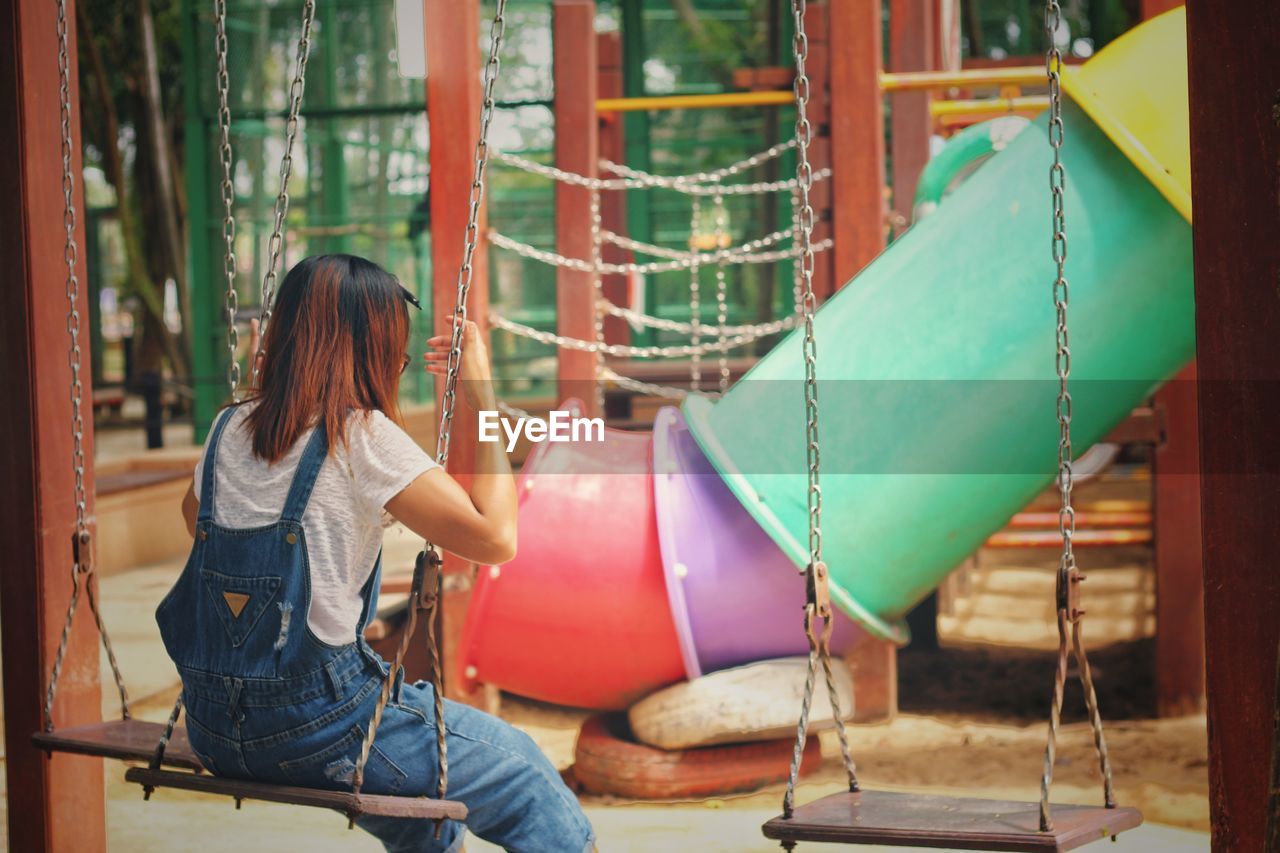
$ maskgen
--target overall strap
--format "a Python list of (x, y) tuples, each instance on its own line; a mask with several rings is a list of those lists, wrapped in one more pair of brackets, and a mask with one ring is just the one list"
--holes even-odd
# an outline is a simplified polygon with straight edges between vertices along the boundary
[(231, 419), (236, 407), (234, 405), (228, 407), (215, 419), (215, 423), (208, 439), (202, 469), (200, 500), (197, 521), (211, 523), (213, 519), (216, 487), (215, 466), (218, 447), (223, 432), (227, 424)]
[(328, 444), (324, 421), (320, 419), (302, 453), (287, 496), (280, 520), (300, 522), (307, 505), (320, 470), (328, 454)]

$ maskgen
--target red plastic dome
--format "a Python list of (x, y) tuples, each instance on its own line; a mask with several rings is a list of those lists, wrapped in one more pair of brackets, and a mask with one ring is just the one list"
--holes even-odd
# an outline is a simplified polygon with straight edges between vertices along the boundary
[[(481, 567), (471, 599), (460, 652), (466, 683), (487, 682), (516, 694), (559, 704), (598, 709), (623, 709), (651, 691), (684, 678), (685, 670), (668, 600), (657, 531), (651, 474), (652, 434), (605, 429), (604, 441), (542, 442), (527, 459), (519, 481), (518, 556), (499, 567)], [(577, 414), (581, 405), (570, 399), (561, 408)]]

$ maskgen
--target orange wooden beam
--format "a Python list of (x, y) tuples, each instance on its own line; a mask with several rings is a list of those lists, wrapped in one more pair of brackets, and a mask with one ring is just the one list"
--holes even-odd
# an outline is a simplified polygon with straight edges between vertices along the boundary
[(1203, 711), (1205, 685), (1203, 568), (1200, 503), (1199, 440), (1196, 373), (1194, 363), (1158, 392), (1154, 401), (1163, 426), (1163, 441), (1156, 447), (1152, 485), (1155, 520), (1155, 563), (1157, 579), (1156, 662), (1157, 712), (1162, 716), (1178, 716)]
[[(450, 333), (459, 271), (462, 261), (481, 105), (480, 0), (425, 0), (427, 63), (427, 115), (432, 131), (430, 149), (432, 251), (434, 327), (437, 334)], [(442, 603), (441, 653), (445, 664), (445, 693), (451, 698), (472, 700), (463, 694), (457, 657), (476, 566), (449, 553), (444, 554), (445, 592)], [(474, 471), (478, 418), (459, 393), (451, 433), (449, 472), (465, 485)], [(489, 304), (485, 212), (481, 210), (479, 231), (481, 243), (473, 259), (474, 273), (467, 306), (469, 314), (485, 330)], [(440, 403), (441, 383), (437, 383), (437, 407)]]
[[(811, 164), (815, 170), (832, 165), (833, 149), (829, 131), (824, 133), (822, 128), (829, 128), (830, 114), (828, 99), (825, 95), (829, 88), (830, 59), (832, 52), (828, 24), (828, 7), (819, 5), (809, 5), (806, 14), (806, 33), (809, 39), (809, 57), (807, 65), (811, 94), (808, 110), (809, 119), (814, 129), (814, 135), (809, 154)], [(832, 236), (831, 206), (832, 194), (829, 182), (819, 182), (812, 187), (810, 198), (816, 217), (812, 238), (816, 243)], [(829, 298), (843, 282), (835, 277), (830, 252), (824, 252), (814, 255), (813, 290), (819, 302)]]
[(881, 252), (885, 244), (884, 215), (885, 153), (883, 133), (883, 109), (879, 78), (881, 50), (881, 16), (879, 0), (831, 0), (828, 6), (828, 36), (831, 44), (841, 46), (829, 53), (829, 120), (832, 151), (841, 153), (832, 164), (831, 192), (834, 245), (832, 254), (835, 280), (844, 284)]
[(1144, 20), (1146, 20), (1185, 5), (1184, 0), (1142, 0), (1141, 12)]
[[(598, 65), (598, 93), (601, 98), (621, 97), (623, 93), (622, 43), (620, 32), (601, 33), (597, 37)], [(626, 161), (624, 123), (619, 116), (600, 116), (598, 123), (600, 156), (616, 163), (622, 163)], [(603, 226), (616, 234), (627, 234), (626, 193), (611, 192), (603, 194), (601, 199)], [(616, 305), (629, 305), (627, 278), (619, 274), (604, 277), (602, 284), (604, 296)], [(604, 337), (606, 342), (613, 344), (629, 344), (631, 339), (631, 326), (620, 317), (607, 316), (604, 321)], [(602, 250), (602, 259), (607, 263), (623, 264), (633, 261), (632, 253), (607, 243)]]
[[(30, 736), (41, 728), (45, 689), (71, 591), (72, 545), (75, 517), (66, 297), (58, 67), (54, 3), (43, 0), (17, 0), (5, 4), (0, 20), (0, 157), (0, 253), (6, 264), (5, 286), (0, 287), (0, 346), (4, 405), (0, 409), (0, 476), (4, 484), (0, 523), (0, 549), (7, 561), (0, 575), (0, 629), (2, 633), (8, 844), (12, 850), (94, 851), (106, 849), (102, 760), (62, 754), (49, 758), (34, 748)], [(64, 663), (54, 716), (58, 726), (85, 724), (101, 719), (98, 645), (92, 617), (82, 601)], [(92, 517), (94, 492), (87, 283), (80, 145), (80, 122), (74, 0), (68, 0), (73, 148), (78, 220), (81, 339), (83, 355), (87, 512)]]
[[(552, 7), (556, 133), (555, 138), (556, 166), (567, 171), (591, 177), (598, 175), (599, 139), (597, 128), (598, 66), (594, 0), (555, 0)], [(596, 339), (596, 310), (593, 273), (557, 268), (556, 305), (557, 330), (561, 335), (586, 340)], [(568, 257), (591, 259), (594, 249), (592, 234), (591, 190), (556, 182), (556, 251)], [(558, 354), (557, 391), (560, 401), (573, 396), (583, 401), (585, 417), (599, 416), (596, 394), (597, 354), (561, 348)]]
[[(892, 94), (891, 128), (893, 208), (902, 223), (900, 230), (909, 227), (912, 219), (914, 194), (919, 177), (929, 159), (933, 120), (930, 110), (930, 92), (923, 90), (907, 90)], [(889, 65), (892, 72), (934, 71), (936, 0), (889, 0)]]

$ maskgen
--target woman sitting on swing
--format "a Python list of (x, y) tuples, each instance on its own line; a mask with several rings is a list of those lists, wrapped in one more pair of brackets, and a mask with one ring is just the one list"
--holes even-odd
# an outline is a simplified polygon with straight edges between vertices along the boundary
[[(182, 509), (195, 543), (187, 565), (156, 613), (166, 647), (181, 675), (190, 743), (209, 772), (300, 787), (349, 790), (363, 738), (388, 667), (362, 639), (377, 599), (383, 529), (393, 518), (441, 548), (478, 563), (502, 563), (515, 554), (517, 500), (513, 479), (501, 443), (478, 443), (473, 481), (466, 490), (419, 448), (399, 425), (397, 395), (400, 376), (410, 363), (408, 305), (418, 303), (391, 275), (370, 261), (342, 254), (303, 259), (283, 279), (266, 336), (257, 394), (217, 416)], [(446, 700), (450, 798), (468, 806), (467, 827), (484, 839), (516, 851), (579, 851), (593, 848), (593, 830), (559, 774), (528, 736), (494, 716)], [(438, 775), (433, 687), (428, 682), (396, 683), (365, 768), (363, 793), (408, 796), (434, 796)], [(356, 821), (392, 851), (452, 851), (461, 849), (464, 827), (447, 821), (438, 840), (432, 820), (365, 816)], [(467, 323), (460, 372), (461, 391), (474, 410), (495, 409), (487, 352), (474, 324)], [(425, 369), (443, 375), (450, 341), (440, 336), (430, 340)]]

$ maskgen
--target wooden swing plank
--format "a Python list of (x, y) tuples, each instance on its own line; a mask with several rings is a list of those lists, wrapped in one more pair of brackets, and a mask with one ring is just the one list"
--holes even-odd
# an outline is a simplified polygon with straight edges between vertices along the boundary
[(1135, 809), (1069, 805), (1052, 805), (1053, 831), (1039, 832), (1039, 803), (1029, 803), (864, 790), (856, 793), (840, 792), (796, 808), (790, 821), (779, 816), (763, 825), (764, 836), (786, 842), (806, 841), (1000, 851), (1067, 851), (1141, 825), (1143, 816)]
[(137, 783), (147, 788), (170, 788), (232, 797), (237, 800), (248, 799), (311, 807), (329, 808), (351, 816), (372, 815), (389, 817), (464, 820), (469, 812), (463, 803), (419, 797), (378, 795), (306, 788), (227, 778), (210, 775), (144, 768), (131, 768), (125, 774), (126, 781)]
[[(64, 752), (122, 760), (150, 761), (165, 728), (164, 724), (133, 719), (107, 721), (48, 732), (42, 731), (32, 736), (35, 747), (48, 752)], [(202, 765), (190, 747), (184, 727), (176, 727), (164, 753), (164, 764), (194, 770), (202, 770)]]

